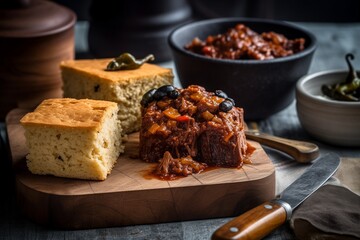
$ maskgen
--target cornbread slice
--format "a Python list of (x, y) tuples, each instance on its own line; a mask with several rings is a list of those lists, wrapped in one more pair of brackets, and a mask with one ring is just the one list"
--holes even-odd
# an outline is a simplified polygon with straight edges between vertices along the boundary
[(78, 100), (69, 98), (46, 99), (32, 112), (25, 115), (20, 121), (25, 130), (26, 143), (29, 150), (27, 157), (27, 165), (30, 171), (35, 174), (48, 175), (63, 177), (94, 180), (104, 180), (111, 171), (120, 153), (124, 151), (124, 146), (122, 145), (121, 128), (120, 122), (117, 117), (118, 107), (115, 102), (85, 99)]
[(63, 82), (64, 97), (76, 98), (79, 99), (86, 98), (113, 101), (117, 103), (119, 107), (118, 113), (124, 133), (131, 133), (140, 129), (141, 121), (140, 102), (143, 95), (150, 89), (173, 83), (173, 74), (171, 69), (167, 69), (156, 65), (146, 63), (138, 69), (132, 70), (110, 71), (105, 71), (106, 66), (113, 59), (94, 59), (92, 60), (74, 60), (62, 62), (61, 65), (62, 78)]

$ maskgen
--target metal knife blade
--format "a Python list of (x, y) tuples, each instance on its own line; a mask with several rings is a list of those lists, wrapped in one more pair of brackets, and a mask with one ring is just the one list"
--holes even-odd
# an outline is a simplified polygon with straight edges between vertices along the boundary
[(283, 191), (280, 197), (264, 203), (235, 218), (218, 229), (213, 233), (212, 238), (213, 240), (236, 239), (240, 240), (245, 239), (261, 239), (291, 218), (292, 211), (321, 186), (335, 173), (340, 163), (339, 157), (333, 153), (328, 153), (317, 160), (293, 183)]
[(292, 209), (296, 208), (299, 205), (308, 197), (328, 180), (338, 168), (340, 162), (339, 158), (336, 154), (330, 153), (319, 159), (303, 174), (288, 187), (282, 192), (280, 199), (290, 205)]

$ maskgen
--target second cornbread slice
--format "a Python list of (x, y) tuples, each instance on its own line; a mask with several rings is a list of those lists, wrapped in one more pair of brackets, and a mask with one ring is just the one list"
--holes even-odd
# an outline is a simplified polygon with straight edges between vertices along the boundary
[(172, 70), (155, 65), (146, 63), (138, 69), (132, 70), (110, 71), (104, 71), (107, 65), (112, 59), (93, 59), (89, 60), (75, 60), (62, 62), (61, 67), (63, 83), (64, 97), (75, 98), (79, 99), (86, 98), (112, 101), (117, 103), (119, 107), (118, 113), (122, 128), (124, 133), (130, 133), (139, 130), (141, 121), (140, 102), (143, 95), (150, 89), (173, 83), (173, 75)]
[(122, 143), (121, 130), (120, 122), (117, 117), (118, 107), (115, 102), (85, 99), (80, 100), (67, 98), (60, 98), (58, 99), (48, 99), (43, 101), (34, 111), (27, 114), (20, 121), (25, 129), (26, 142), (29, 150), (27, 157), (27, 165), (30, 171), (35, 174), (84, 179), (97, 180), (104, 180), (111, 171), (120, 153), (124, 151), (124, 147)]

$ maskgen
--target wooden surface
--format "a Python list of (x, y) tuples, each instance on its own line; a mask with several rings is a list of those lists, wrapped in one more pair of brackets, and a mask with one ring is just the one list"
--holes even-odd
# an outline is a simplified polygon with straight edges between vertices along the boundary
[(36, 175), (29, 172), (26, 166), (25, 157), (28, 151), (25, 146), (24, 130), (19, 123), (19, 119), (28, 111), (19, 109), (15, 109), (8, 114), (7, 122), (10, 146), (13, 158), (19, 206), (29, 218), (39, 223), (61, 228), (72, 229), (92, 228), (154, 223), (233, 216), (249, 209), (265, 201), (273, 198), (275, 194), (275, 168), (266, 153), (258, 143), (250, 142), (256, 149), (250, 156), (252, 164), (246, 164), (241, 168), (218, 168), (170, 181), (161, 180), (149, 176), (155, 165), (144, 162), (137, 158), (139, 140), (138, 133), (131, 134), (126, 144), (125, 153), (119, 157), (118, 161), (111, 173), (105, 181), (91, 181)]

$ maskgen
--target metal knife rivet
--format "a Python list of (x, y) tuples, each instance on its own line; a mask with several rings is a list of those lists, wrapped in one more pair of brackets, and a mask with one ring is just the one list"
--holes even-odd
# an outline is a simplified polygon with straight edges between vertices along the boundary
[(228, 230), (230, 230), (230, 232), (237, 232), (240, 230), (236, 227), (232, 227)]
[(265, 206), (264, 204), (264, 208), (268, 209), (272, 209), (273, 207), (270, 205), (266, 204)]

